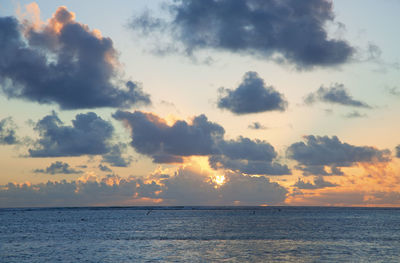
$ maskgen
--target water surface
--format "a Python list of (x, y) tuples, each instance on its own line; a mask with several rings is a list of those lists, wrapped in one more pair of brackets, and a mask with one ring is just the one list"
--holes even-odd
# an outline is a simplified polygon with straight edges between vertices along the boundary
[(210, 262), (214, 261), (233, 262), (400, 262), (400, 209), (386, 208), (339, 208), (317, 207), (117, 207), (105, 207), (101, 208), (62, 208), (0, 209), (0, 262), (152, 262), (156, 261), (169, 262)]

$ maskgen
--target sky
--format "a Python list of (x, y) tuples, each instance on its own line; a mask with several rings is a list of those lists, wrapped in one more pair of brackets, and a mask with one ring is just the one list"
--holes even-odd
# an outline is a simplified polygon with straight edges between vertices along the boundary
[(400, 93), (400, 64), (398, 17), (400, 2), (393, 0), (319, 0), (299, 1), (249, 0), (237, 1), (219, 0), (157, 1), (13, 1), (0, 2), (0, 207), (144, 205), (291, 205), (346, 206), (400, 206), (400, 124), (398, 120)]

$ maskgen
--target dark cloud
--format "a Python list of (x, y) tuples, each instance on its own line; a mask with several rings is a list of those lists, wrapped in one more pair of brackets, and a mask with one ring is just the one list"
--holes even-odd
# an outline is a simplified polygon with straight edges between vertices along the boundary
[(152, 156), (154, 164), (155, 163), (183, 163), (184, 161), (182, 157), (174, 155), (172, 155), (164, 153), (159, 153), (161, 154), (156, 154)]
[(136, 111), (132, 113), (124, 111), (117, 111), (113, 116), (115, 119), (124, 121), (131, 131), (131, 145), (137, 152), (151, 157), (155, 163), (178, 163), (183, 162), (183, 157), (196, 155), (203, 156), (209, 156), (209, 163), (215, 169), (228, 169), (248, 174), (273, 175), (277, 175), (290, 174), (290, 171), (286, 165), (279, 164), (276, 160), (277, 154), (272, 145), (264, 141), (256, 140), (240, 137), (235, 141), (234, 140), (224, 141), (224, 135), (225, 131), (219, 124), (210, 122), (205, 115), (196, 116), (190, 124), (185, 121), (178, 121), (170, 126), (164, 120), (153, 114)]
[(51, 115), (47, 115), (36, 123), (35, 130), (39, 133), (40, 137), (35, 143), (35, 147), (28, 150), (31, 157), (53, 157), (68, 156), (95, 155), (106, 154), (110, 152), (110, 146), (109, 141), (112, 137), (114, 129), (110, 122), (104, 120), (92, 112), (84, 114), (78, 114), (72, 122), (72, 126), (64, 125), (55, 112)]
[[(171, 34), (174, 40), (179, 40), (188, 54), (192, 54), (194, 51), (209, 48), (253, 55), (259, 58), (281, 60), (293, 63), (300, 68), (307, 68), (315, 66), (333, 66), (347, 62), (354, 53), (354, 48), (343, 40), (329, 38), (326, 29), (327, 24), (334, 22), (334, 13), (331, 1), (325, 0), (300, 1), (294, 0), (249, 0), (241, 1), (219, 0), (190, 0), (186, 1), (176, 1), (166, 6), (171, 16), (171, 20), (167, 21), (157, 18), (151, 17), (148, 12), (132, 20), (131, 25), (133, 30), (140, 31), (145, 35), (153, 35), (155, 31)], [(168, 46), (167, 50), (176, 49), (176, 42), (174, 47)]]
[[(74, 21), (74, 14), (70, 12), (64, 7), (60, 7), (49, 21), (42, 28), (38, 30), (27, 22), (22, 25), (14, 17), (0, 17), (0, 90), (9, 98), (18, 98), (45, 104), (57, 104), (63, 109), (75, 109), (105, 107), (129, 107), (133, 105), (150, 103), (149, 95), (144, 93), (139, 85), (131, 81), (124, 81), (120, 79), (118, 56), (111, 39), (89, 30), (87, 26)], [(120, 88), (121, 81), (125, 83), (125, 87)]]
[(54, 175), (55, 174), (78, 174), (83, 173), (83, 171), (77, 170), (74, 169), (70, 167), (68, 163), (66, 163), (59, 161), (57, 161), (53, 163), (48, 167), (45, 168), (47, 169), (36, 169), (35, 168), (34, 173), (39, 173), (50, 174)]
[(105, 165), (99, 164), (99, 166), (98, 166), (101, 171), (108, 172), (112, 172), (112, 171), (109, 167)]
[(352, 119), (357, 118), (365, 118), (368, 116), (365, 114), (363, 114), (357, 111), (353, 111), (349, 113), (344, 116), (346, 118)]
[(221, 109), (227, 109), (236, 114), (241, 114), (256, 113), (270, 111), (284, 111), (287, 107), (287, 102), (282, 94), (277, 91), (271, 86), (266, 86), (264, 80), (258, 76), (257, 72), (246, 72), (241, 83), (235, 90), (221, 88), (219, 91), (220, 92), (220, 96), (218, 100), (218, 107)]
[(132, 139), (131, 144), (134, 149), (138, 152), (152, 157), (154, 162), (166, 163), (171, 162), (182, 162), (182, 156), (201, 155), (208, 155), (217, 152), (216, 141), (220, 140), (223, 136), (225, 131), (221, 126), (215, 123), (209, 122), (205, 115), (200, 115), (194, 118), (190, 124), (185, 121), (177, 121), (170, 127), (164, 120), (153, 114), (136, 111), (132, 113), (124, 111), (117, 111), (113, 116), (115, 119), (123, 121), (129, 126), (132, 132)]
[(131, 158), (123, 156), (124, 152), (126, 151), (127, 145), (125, 144), (120, 143), (112, 146), (110, 148), (108, 152), (102, 156), (102, 160), (107, 163), (108, 163), (112, 166), (117, 167), (127, 167), (129, 166), (131, 162)]
[(305, 142), (297, 142), (288, 147), (287, 152), (288, 157), (297, 161), (302, 165), (307, 166), (324, 166), (345, 167), (352, 166), (359, 162), (363, 163), (386, 162), (391, 161), (390, 151), (386, 149), (385, 150), (381, 150), (368, 146), (355, 146), (342, 142), (335, 136), (331, 137), (325, 136), (311, 136), (304, 136)]
[(324, 180), (322, 176), (315, 178), (313, 183), (304, 181), (299, 178), (297, 182), (292, 186), (294, 186), (300, 189), (320, 189), (330, 187), (334, 187), (338, 186), (338, 185)]
[(396, 157), (399, 158), (400, 158), (400, 145), (397, 145), (395, 149), (396, 151)]
[(249, 125), (248, 126), (249, 129), (260, 130), (264, 130), (268, 128), (266, 127), (260, 123), (258, 122), (254, 122)]
[(0, 122), (0, 145), (10, 145), (17, 144), (18, 142), (18, 140), (16, 136), (16, 128), (14, 123), (11, 117), (6, 117), (8, 118), (1, 119)]
[(382, 51), (380, 47), (373, 43), (368, 43), (367, 50), (367, 61), (374, 61), (378, 62), (381, 61)]
[(275, 151), (273, 146), (267, 142), (258, 140), (252, 140), (248, 138), (243, 137), (239, 137), (237, 140), (233, 140), (221, 141), (219, 145), (220, 152), (226, 156), (231, 159), (245, 159), (257, 161), (264, 161), (271, 162), (278, 155)]
[(334, 165), (329, 166), (330, 171), (327, 171), (325, 165), (309, 165), (305, 166), (303, 165), (299, 165), (295, 168), (303, 171), (303, 175), (306, 176), (316, 175), (321, 176), (340, 176), (344, 175), (344, 174), (341, 169), (337, 167)]
[(362, 62), (373, 63), (375, 67), (372, 71), (379, 73), (385, 73), (389, 71), (387, 70), (399, 70), (400, 66), (398, 62), (394, 61), (389, 62), (384, 59), (382, 55), (383, 53), (382, 49), (377, 45), (373, 43), (369, 42), (366, 47), (361, 50), (358, 50), (357, 54), (355, 57), (355, 61), (360, 62)]
[(223, 155), (212, 155), (209, 159), (210, 166), (215, 169), (227, 169), (251, 175), (287, 175), (292, 174), (287, 165), (283, 165), (277, 162), (255, 161), (250, 160), (246, 159), (231, 159)]
[(392, 96), (399, 97), (400, 97), (400, 91), (399, 87), (394, 86), (392, 87), (385, 87), (384, 91), (388, 94)]
[(268, 175), (286, 175), (291, 173), (287, 166), (279, 164), (276, 160), (277, 154), (273, 146), (267, 142), (258, 140), (251, 140), (240, 136), (237, 140), (222, 141), (218, 143), (219, 150), (219, 154), (212, 155), (209, 159), (209, 163), (212, 168), (217, 169), (223, 168), (247, 174)]
[(345, 88), (343, 84), (336, 83), (327, 88), (322, 86), (315, 92), (311, 93), (306, 96), (304, 100), (306, 104), (311, 105), (319, 101), (329, 103), (355, 107), (366, 108), (373, 108), (364, 102), (356, 100), (351, 96)]

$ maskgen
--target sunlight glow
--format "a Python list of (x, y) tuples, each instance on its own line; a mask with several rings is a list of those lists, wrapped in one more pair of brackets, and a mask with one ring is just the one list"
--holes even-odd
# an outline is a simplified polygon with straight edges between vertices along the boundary
[(213, 181), (218, 185), (220, 186), (224, 184), (225, 182), (225, 176), (223, 175), (217, 175), (215, 176)]

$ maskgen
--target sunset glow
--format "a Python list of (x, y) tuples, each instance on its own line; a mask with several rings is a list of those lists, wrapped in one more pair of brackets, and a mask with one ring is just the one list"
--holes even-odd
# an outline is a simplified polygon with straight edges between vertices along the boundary
[(223, 175), (216, 175), (214, 179), (214, 181), (217, 185), (221, 185), (224, 184), (225, 180), (225, 176)]
[[(92, 3), (73, 0), (63, 5), (54, 1), (30, 1), (20, 0), (0, 4), (0, 165), (0, 207), (46, 206), (137, 205), (259, 205), (400, 207), (400, 125), (398, 120), (400, 92), (398, 34), (396, 27), (400, 3), (393, 1), (376, 2), (367, 0), (358, 8), (362, 1), (329, 0), (303, 1), (296, 6), (290, 1), (230, 1), (205, 1), (199, 9), (195, 1), (120, 1)], [(100, 14), (93, 10), (107, 10)]]

